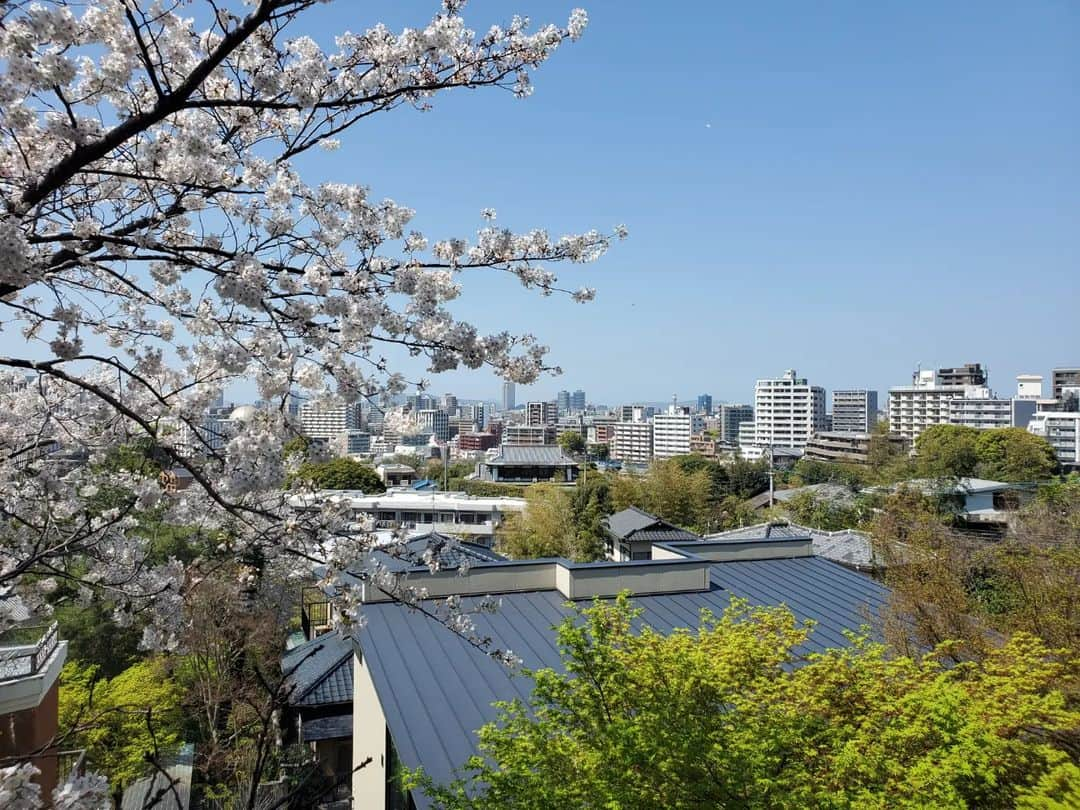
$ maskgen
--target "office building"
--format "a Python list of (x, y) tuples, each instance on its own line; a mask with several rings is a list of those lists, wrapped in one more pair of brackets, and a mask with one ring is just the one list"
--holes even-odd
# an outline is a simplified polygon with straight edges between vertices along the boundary
[(617, 412), (619, 421), (628, 422), (644, 422), (649, 420), (654, 415), (656, 411), (655, 407), (639, 404), (627, 405), (620, 406)]
[(1064, 387), (1080, 387), (1080, 367), (1066, 367), (1052, 369), (1052, 395), (1054, 399), (1061, 399)]
[(570, 406), (571, 396), (569, 391), (563, 390), (558, 392), (555, 400), (557, 409), (560, 415), (567, 415), (570, 411)]
[(360, 430), (350, 430), (344, 432), (342, 435), (345, 453), (348, 455), (366, 455), (371, 453), (372, 437), (370, 433)]
[(804, 447), (814, 434), (823, 430), (825, 426), (825, 392), (823, 388), (810, 385), (806, 378), (798, 377), (795, 370), (788, 370), (779, 378), (758, 380), (755, 386), (753, 432), (750, 447), (742, 450), (747, 458), (760, 456), (760, 450), (767, 447), (796, 449)]
[(449, 431), (449, 416), (445, 411), (434, 409), (425, 409), (417, 412), (416, 421), (422, 432), (432, 434), (437, 441), (444, 442), (450, 438)]
[(586, 395), (584, 390), (578, 389), (571, 393), (570, 398), (570, 410), (574, 412), (583, 412), (587, 409)]
[(359, 430), (361, 426), (361, 411), (359, 403), (347, 404), (326, 404), (309, 401), (302, 404), (299, 410), (299, 418), (302, 433), (309, 438), (328, 440), (341, 433), (351, 430)]
[(558, 420), (558, 408), (556, 402), (529, 402), (526, 407), (526, 425), (555, 425)]
[(828, 428), (831, 432), (852, 433), (871, 433), (877, 420), (878, 400), (877, 391), (862, 389), (845, 389), (832, 391), (832, 425)]
[(633, 464), (648, 464), (652, 457), (653, 447), (653, 426), (651, 422), (635, 421), (627, 421), (614, 424), (612, 437), (609, 449), (609, 454), (612, 459)]
[(498, 438), (494, 433), (480, 432), (470, 433), (460, 434), (458, 438), (458, 447), (461, 452), (481, 452), (498, 446)]
[(721, 404), (717, 410), (720, 438), (726, 444), (739, 445), (740, 427), (743, 423), (752, 423), (754, 416), (753, 406), (748, 404)]
[(713, 410), (713, 397), (709, 394), (700, 394), (697, 398), (697, 410), (706, 415), (711, 415)]
[(691, 409), (673, 404), (666, 413), (653, 416), (653, 457), (659, 458), (690, 454), (692, 437), (704, 429), (704, 419), (701, 414), (691, 413)]
[(458, 398), (453, 394), (447, 393), (443, 395), (442, 404), (442, 408), (448, 415), (453, 416), (457, 414), (459, 409)]
[(508, 381), (504, 381), (502, 387), (502, 411), (509, 411), (514, 410), (516, 406), (515, 391), (515, 383)]

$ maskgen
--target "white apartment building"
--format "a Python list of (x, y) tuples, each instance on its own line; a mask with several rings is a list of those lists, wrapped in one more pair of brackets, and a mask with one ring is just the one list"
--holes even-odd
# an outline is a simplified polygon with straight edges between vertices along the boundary
[(528, 402), (526, 408), (526, 425), (555, 425), (558, 420), (558, 410), (557, 403), (549, 401), (547, 402)]
[(503, 430), (501, 443), (505, 445), (526, 446), (538, 446), (554, 444), (556, 437), (556, 429), (554, 425), (518, 425), (506, 425)]
[(920, 433), (929, 426), (940, 424), (948, 424), (950, 420), (950, 404), (952, 400), (963, 397), (965, 389), (961, 386), (939, 385), (936, 372), (932, 370), (922, 370), (913, 375), (913, 385), (890, 388), (889, 394), (889, 425), (891, 433), (899, 434), (905, 440), (914, 443)]
[(751, 434), (740, 425), (740, 444), (743, 448), (743, 455), (748, 458), (760, 457), (762, 448), (803, 448), (815, 433), (825, 430), (826, 424), (825, 390), (818, 386), (812, 386), (793, 369), (785, 372), (780, 378), (758, 380), (755, 386), (755, 398), (752, 440), (743, 445), (743, 439), (749, 439)]
[(1040, 411), (1031, 418), (1028, 429), (1032, 434), (1045, 438), (1055, 450), (1059, 463), (1068, 471), (1080, 470), (1080, 412), (1052, 412)]
[(613, 436), (610, 448), (610, 458), (626, 463), (646, 464), (651, 460), (653, 452), (653, 424), (649, 422), (618, 422), (613, 425)]
[(652, 420), (653, 432), (653, 447), (652, 452), (655, 459), (690, 454), (691, 437), (704, 429), (704, 417), (700, 414), (691, 413), (690, 408), (673, 406), (665, 413), (655, 415)]
[(299, 406), (299, 416), (302, 433), (309, 438), (328, 440), (341, 433), (361, 429), (361, 409), (359, 403), (332, 405), (315, 402), (305, 402)]
[(949, 402), (949, 423), (979, 429), (988, 429), (1014, 427), (1026, 428), (1036, 411), (1037, 400), (1016, 398), (1010, 399), (995, 398), (987, 388), (979, 388), (966, 388), (963, 397), (954, 399)]
[(877, 420), (878, 400), (877, 391), (862, 389), (846, 389), (842, 390), (834, 390), (832, 396), (832, 432), (855, 433), (871, 433)]

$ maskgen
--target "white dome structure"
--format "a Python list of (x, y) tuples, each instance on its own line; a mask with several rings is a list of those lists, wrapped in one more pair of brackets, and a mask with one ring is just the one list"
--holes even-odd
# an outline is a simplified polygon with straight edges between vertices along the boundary
[(231, 421), (245, 422), (250, 422), (256, 415), (258, 411), (254, 406), (249, 404), (239, 406), (232, 411), (229, 417)]

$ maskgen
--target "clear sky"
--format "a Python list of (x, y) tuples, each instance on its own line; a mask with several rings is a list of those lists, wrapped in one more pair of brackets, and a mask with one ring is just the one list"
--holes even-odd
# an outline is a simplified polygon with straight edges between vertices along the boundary
[[(593, 401), (663, 400), (711, 392), (717, 399), (746, 400), (756, 379), (793, 367), (825, 388), (906, 384), (913, 368), (983, 362), (1000, 393), (1012, 392), (1015, 374), (1080, 363), (1080, 9), (1076, 2), (688, 2), (663, 4), (602, 0), (585, 3), (591, 21), (583, 40), (563, 49), (535, 75), (535, 95), (524, 102), (495, 90), (444, 95), (431, 113), (398, 112), (377, 118), (350, 134), (330, 160), (336, 174), (418, 209), (416, 225), (433, 237), (473, 233), (482, 207), (495, 207), (502, 225), (562, 232), (627, 223), (631, 236), (599, 263), (571, 271), (571, 282), (599, 288), (592, 305), (540, 298), (503, 279), (470, 281), (457, 309), (484, 329), (530, 331), (547, 341), (565, 374), (518, 393), (519, 400), (583, 386)], [(334, 29), (365, 27), (374, 15), (396, 28), (424, 23), (434, 2), (355, 4), (342, 0), (317, 12), (311, 31), (320, 39)], [(469, 3), (465, 19), (478, 31), (519, 11), (538, 22), (563, 22), (573, 4), (543, 0)], [(485, 372), (442, 374), (431, 388), (465, 397), (497, 397), (499, 381)]]
[[(566, 373), (517, 394), (520, 401), (584, 387), (591, 401), (610, 403), (712, 394), (716, 400), (747, 400), (756, 380), (793, 368), (819, 386), (879, 388), (908, 383), (913, 368), (980, 362), (989, 366), (993, 388), (1008, 395), (1016, 374), (1080, 362), (1080, 6), (1075, 0), (1007, 2), (778, 1), (649, 3), (623, 0), (489, 0), (466, 5), (466, 20), (479, 31), (516, 13), (564, 24), (573, 4), (587, 7), (591, 23), (581, 41), (565, 46), (535, 76), (535, 94), (523, 102), (500, 90), (462, 91), (439, 96), (431, 113), (403, 110), (371, 118), (342, 137), (342, 149), (307, 160), (305, 179), (357, 182), (418, 210), (414, 225), (433, 239), (474, 234), (485, 206), (497, 209), (499, 223), (518, 230), (544, 226), (554, 234), (627, 224), (631, 235), (597, 264), (567, 269), (566, 286), (596, 286), (598, 300), (586, 305), (539, 296), (496, 274), (472, 277), (454, 310), (486, 331), (510, 330), (538, 334)], [(395, 29), (427, 24), (438, 0), (338, 1), (314, 10), (297, 30), (328, 44), (334, 34), (383, 22)], [(501, 383), (489, 372), (455, 372), (432, 379), (432, 391), (496, 399)]]

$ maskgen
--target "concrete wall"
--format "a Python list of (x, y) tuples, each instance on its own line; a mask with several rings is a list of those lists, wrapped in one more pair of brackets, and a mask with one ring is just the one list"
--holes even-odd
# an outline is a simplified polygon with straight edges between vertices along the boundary
[[(361, 657), (357, 655), (354, 661), (352, 766), (352, 807), (357, 808), (384, 808), (386, 800), (386, 773), (388, 754), (386, 748), (387, 730), (385, 717), (370, 675)], [(371, 761), (360, 767), (369, 756)]]

